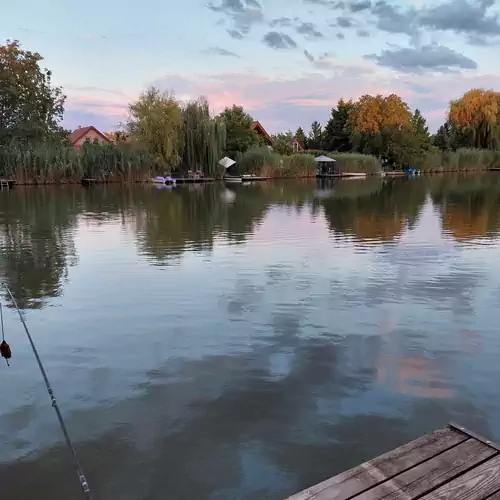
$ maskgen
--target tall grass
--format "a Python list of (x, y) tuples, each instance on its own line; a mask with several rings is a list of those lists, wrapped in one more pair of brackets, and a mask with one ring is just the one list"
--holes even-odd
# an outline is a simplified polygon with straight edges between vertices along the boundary
[(456, 151), (442, 151), (434, 149), (415, 161), (415, 165), (419, 167), (422, 172), (440, 172), (481, 171), (493, 168), (500, 168), (500, 151), (479, 149), (459, 149)]
[(381, 172), (381, 165), (379, 160), (375, 156), (358, 153), (329, 153), (328, 156), (336, 160), (341, 172), (346, 173), (358, 173), (375, 174)]
[(257, 147), (251, 148), (246, 152), (242, 154), (238, 154), (236, 158), (236, 170), (238, 174), (254, 174), (260, 176), (273, 178), (296, 177), (313, 177), (316, 173), (316, 166), (313, 156), (298, 154), (288, 156), (279, 154), (266, 147)]
[(13, 179), (22, 184), (39, 184), (79, 182), (82, 177), (94, 178), (100, 181), (143, 181), (148, 179), (154, 174), (163, 170), (164, 166), (155, 161), (151, 155), (145, 152), (126, 145), (122, 146), (108, 145), (86, 144), (79, 152), (65, 144), (49, 144), (29, 145), (11, 144), (0, 147), (0, 177)]

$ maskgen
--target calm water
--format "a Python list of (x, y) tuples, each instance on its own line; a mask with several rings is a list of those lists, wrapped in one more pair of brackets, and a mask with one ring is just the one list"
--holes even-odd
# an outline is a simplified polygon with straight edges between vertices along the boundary
[[(49, 373), (96, 500), (279, 499), (453, 420), (500, 441), (500, 388), (498, 383), (500, 351), (500, 175), (389, 180), (373, 179), (324, 184), (292, 182), (250, 186), (194, 186), (160, 190), (150, 186), (31, 189), (0, 193), (0, 276), (18, 297)], [(2, 499), (79, 499), (80, 494), (74, 470), (28, 344), (13, 310), (6, 310), (6, 332), (14, 353), (10, 369), (0, 363), (0, 487)]]

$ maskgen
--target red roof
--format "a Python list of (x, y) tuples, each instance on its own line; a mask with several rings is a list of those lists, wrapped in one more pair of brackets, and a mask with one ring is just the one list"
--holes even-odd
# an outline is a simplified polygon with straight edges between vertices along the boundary
[(271, 137), (268, 133), (260, 123), (259, 121), (255, 121), (252, 125), (252, 129), (259, 133), (267, 139), (272, 146), (273, 141)]
[(82, 127), (75, 130), (71, 133), (69, 137), (69, 141), (73, 144), (74, 144), (80, 139), (86, 135), (90, 130), (93, 130), (103, 138), (106, 142), (111, 142), (110, 139), (103, 134), (93, 126), (90, 126), (86, 127)]

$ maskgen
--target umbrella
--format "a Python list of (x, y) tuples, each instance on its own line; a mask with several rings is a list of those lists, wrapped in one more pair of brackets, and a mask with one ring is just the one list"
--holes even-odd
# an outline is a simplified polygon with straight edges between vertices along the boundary
[(225, 168), (227, 169), (236, 163), (235, 161), (231, 159), (226, 156), (227, 157), (225, 157), (219, 161), (219, 164)]

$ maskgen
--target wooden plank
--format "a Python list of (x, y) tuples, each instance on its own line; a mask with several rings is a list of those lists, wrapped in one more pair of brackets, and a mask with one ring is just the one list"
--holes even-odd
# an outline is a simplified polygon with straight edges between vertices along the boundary
[[(499, 453), (496, 450), (472, 438), (412, 468), (388, 481), (368, 490), (364, 493), (355, 496), (353, 500), (400, 500), (417, 498), (446, 483), (487, 459)], [(322, 499), (321, 494), (316, 499)]]
[(447, 427), (417, 439), (398, 448), (320, 483), (290, 497), (286, 500), (300, 500), (319, 499), (318, 495), (329, 488), (329, 495), (321, 498), (331, 498), (337, 500), (345, 500), (389, 479), (402, 472), (434, 456), (467, 440), (467, 436)]
[(500, 489), (500, 455), (497, 455), (481, 465), (458, 477), (423, 497), (422, 500), (484, 500)]

